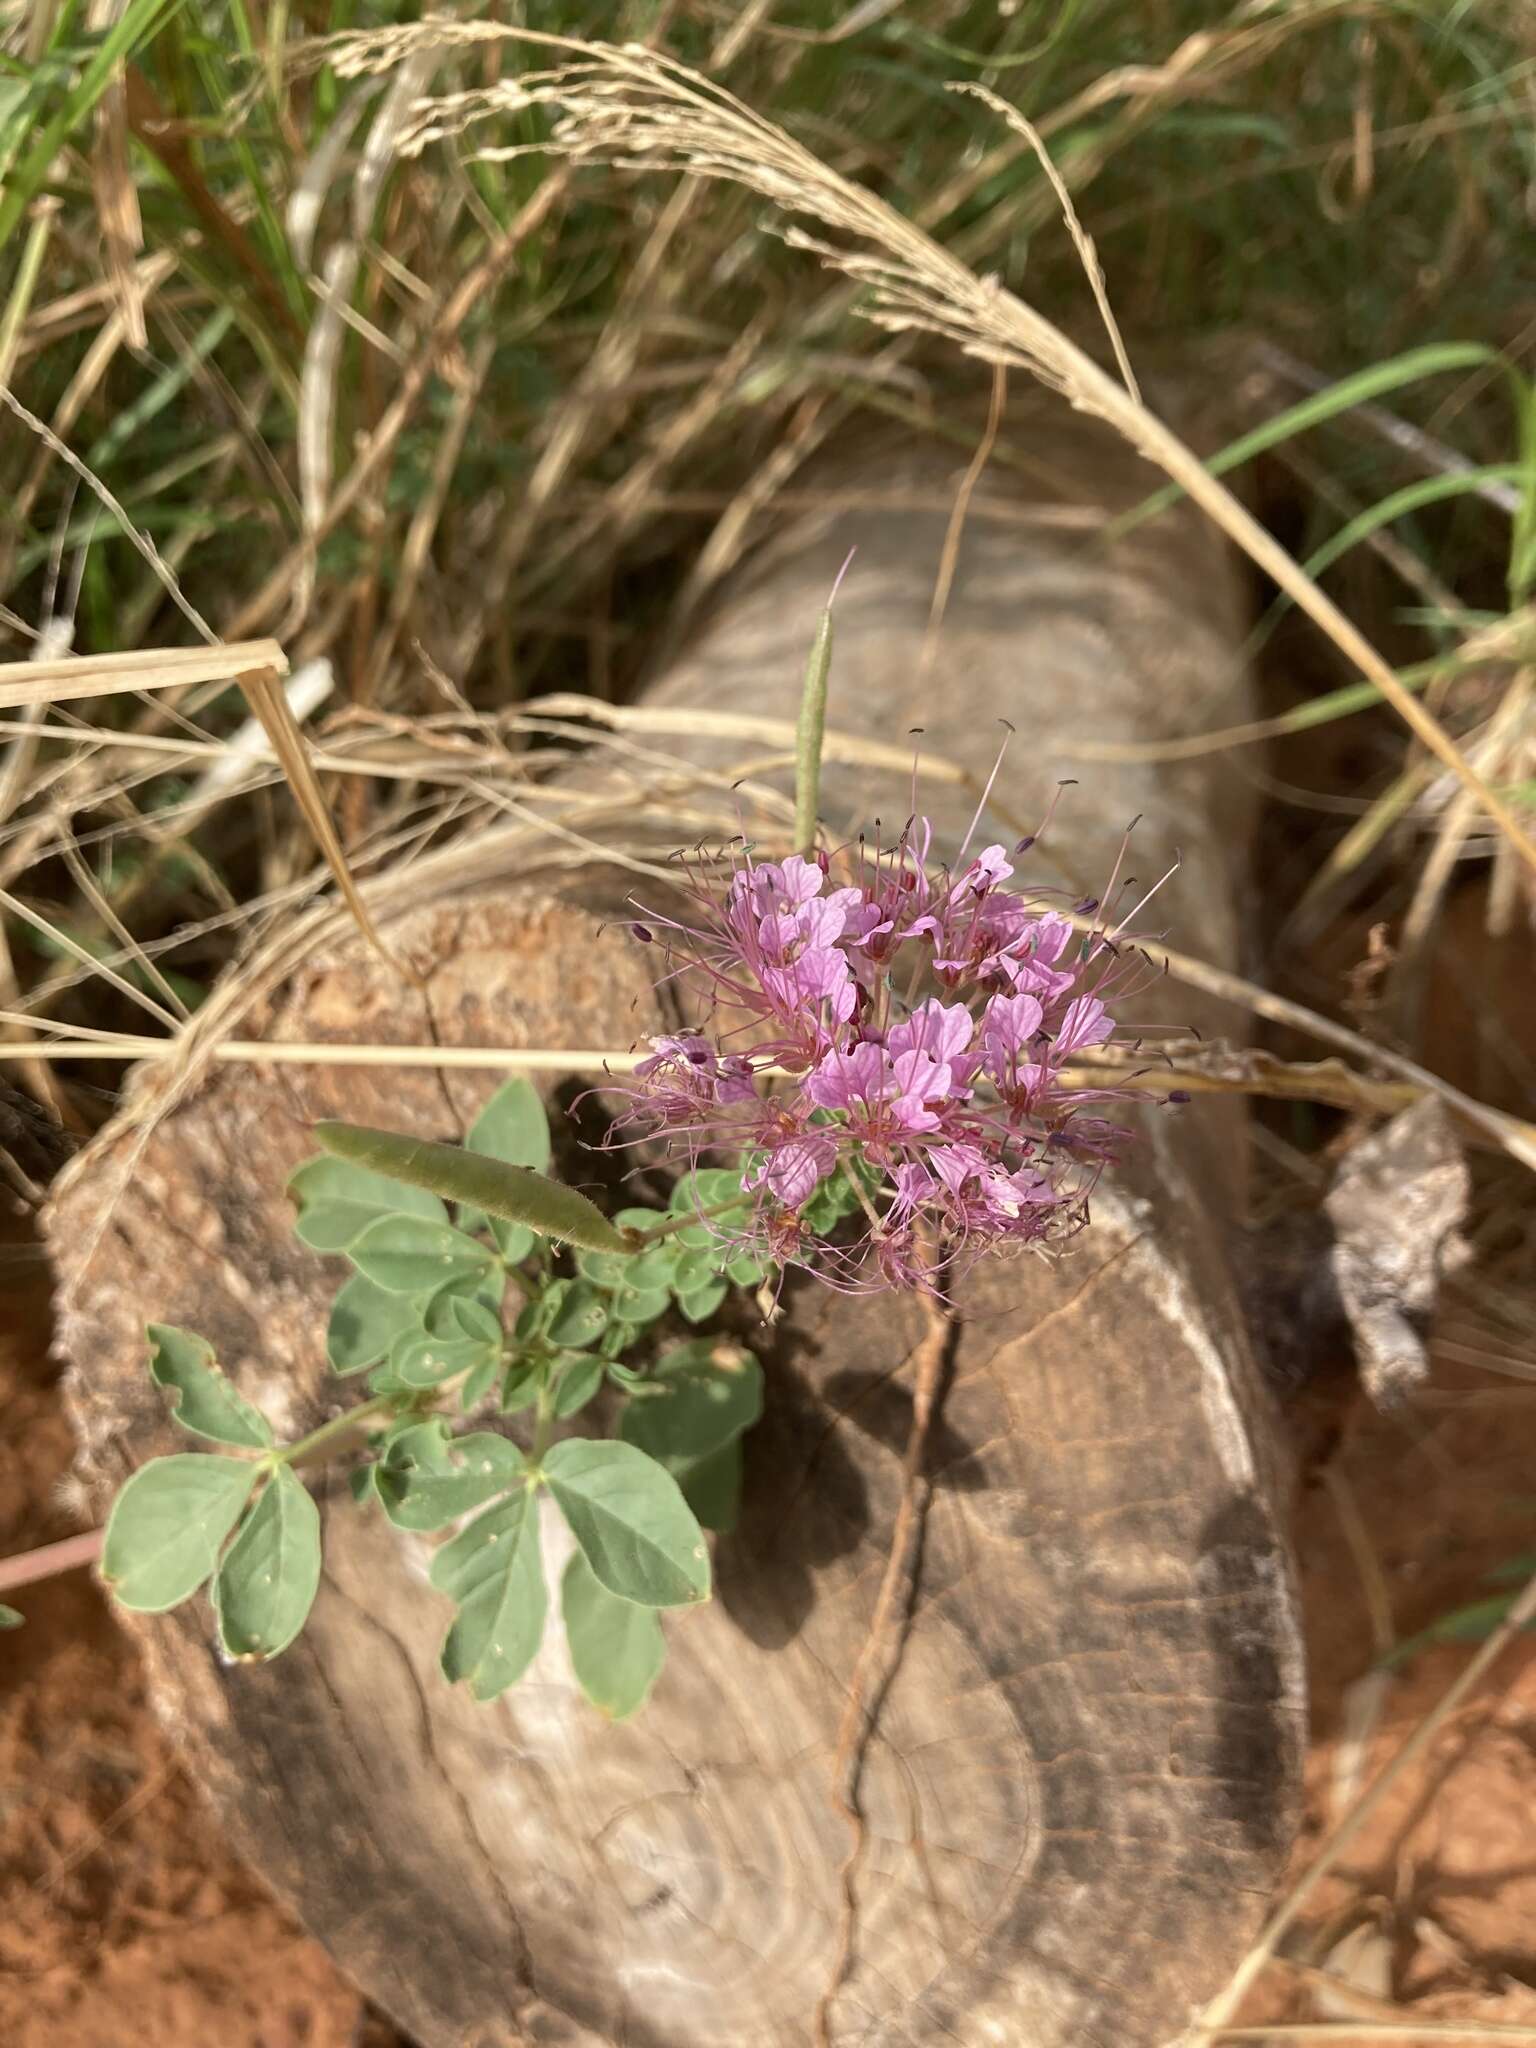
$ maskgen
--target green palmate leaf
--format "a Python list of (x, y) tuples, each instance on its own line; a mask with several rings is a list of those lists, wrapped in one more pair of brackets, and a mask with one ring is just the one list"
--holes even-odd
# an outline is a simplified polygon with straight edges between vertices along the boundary
[(841, 1175), (833, 1175), (820, 1183), (802, 1209), (804, 1222), (813, 1235), (820, 1237), (830, 1234), (838, 1222), (858, 1208), (858, 1198), (847, 1178)]
[(643, 1326), (619, 1320), (615, 1317), (609, 1324), (598, 1347), (599, 1355), (608, 1361), (611, 1369), (637, 1341)]
[(618, 1277), (618, 1284), (641, 1293), (668, 1289), (675, 1284), (683, 1262), (688, 1256), (675, 1241), (669, 1240), (629, 1261)]
[(491, 1507), (435, 1554), (430, 1575), (432, 1584), (457, 1602), (459, 1611), (445, 1639), (440, 1666), (450, 1682), (467, 1681), (476, 1700), (490, 1701), (519, 1679), (538, 1650), (548, 1607), (539, 1540), (539, 1511), (536, 1490), (525, 1484)]
[(391, 1215), (373, 1221), (351, 1247), (349, 1255), (361, 1273), (383, 1291), (417, 1296), (444, 1285), (473, 1281), (489, 1271), (492, 1256), (483, 1245), (446, 1223), (407, 1215)]
[(389, 1519), (398, 1527), (420, 1531), (434, 1530), (487, 1504), (519, 1480), (526, 1466), (521, 1452), (503, 1437), (480, 1431), (457, 1440), (453, 1447), (460, 1462), (418, 1466), (405, 1459), (392, 1458), (378, 1469), (377, 1490)]
[(9, 1630), (24, 1626), (24, 1617), (16, 1610), (0, 1602), (0, 1630)]
[(740, 1171), (702, 1169), (683, 1177), (674, 1187), (669, 1204), (672, 1215), (702, 1218), (664, 1242), (680, 1255), (678, 1272), (673, 1284), (686, 1288), (689, 1274), (716, 1272), (730, 1253), (730, 1241), (746, 1222), (750, 1205), (742, 1189)]
[(236, 1534), (214, 1577), (212, 1596), (224, 1648), (231, 1657), (275, 1657), (300, 1633), (313, 1603), (321, 1572), (321, 1530), (318, 1510), (302, 1481), (289, 1465), (280, 1465)]
[(686, 1605), (708, 1597), (710, 1581), (709, 1557), (703, 1534), (672, 1476), (630, 1443), (573, 1439), (554, 1445), (544, 1460), (543, 1475), (579, 1546), (600, 1581), (619, 1597), (655, 1607)]
[(508, 1266), (519, 1266), (532, 1255), (541, 1241), (536, 1233), (526, 1226), (497, 1217), (483, 1218), (476, 1210), (460, 1207), (460, 1219), (463, 1228), (488, 1228), (502, 1258)]
[(601, 1584), (579, 1550), (570, 1559), (562, 1579), (562, 1614), (571, 1662), (582, 1689), (592, 1703), (612, 1719), (621, 1721), (643, 1705), (663, 1665), (666, 1645), (656, 1610), (616, 1597)]
[(455, 1147), (346, 1124), (329, 1122), (316, 1125), (315, 1136), (330, 1154), (381, 1172), (510, 1222), (524, 1224), (543, 1235), (593, 1250), (626, 1253), (632, 1248), (588, 1198), (535, 1172)]
[(604, 1360), (594, 1356), (580, 1356), (567, 1365), (558, 1382), (554, 1400), (554, 1412), (557, 1418), (566, 1419), (577, 1413), (596, 1395), (602, 1384), (605, 1372)]
[(646, 1398), (627, 1403), (620, 1425), (621, 1437), (664, 1465), (678, 1478), (690, 1467), (707, 1458), (755, 1424), (762, 1413), (762, 1370), (757, 1360), (746, 1352), (697, 1341), (671, 1351), (658, 1363)]
[(383, 1360), (400, 1335), (419, 1326), (418, 1305), (410, 1297), (387, 1291), (359, 1272), (351, 1275), (334, 1298), (327, 1331), (327, 1358), (333, 1372), (343, 1376), (361, 1371)]
[(217, 1365), (212, 1347), (201, 1337), (173, 1326), (150, 1324), (146, 1333), (151, 1346), (150, 1371), (156, 1384), (173, 1392), (173, 1413), (182, 1427), (211, 1441), (258, 1451), (271, 1447), (274, 1441), (273, 1431), (265, 1416), (241, 1396)]
[(677, 1257), (671, 1283), (680, 1295), (693, 1292), (713, 1282), (718, 1274), (718, 1254), (714, 1249), (684, 1251)]
[(313, 1249), (325, 1252), (344, 1252), (381, 1216), (404, 1214), (446, 1224), (447, 1214), (442, 1202), (428, 1192), (351, 1162), (323, 1157), (304, 1163), (290, 1178), (287, 1191), (302, 1205), (294, 1233)]
[(117, 1496), (106, 1527), (101, 1569), (103, 1578), (122, 1605), (138, 1611), (159, 1612), (175, 1606), (195, 1592), (212, 1573), (222, 1545), (235, 1525), (259, 1477), (257, 1464), (211, 1454), (185, 1453), (152, 1460), (134, 1473)]

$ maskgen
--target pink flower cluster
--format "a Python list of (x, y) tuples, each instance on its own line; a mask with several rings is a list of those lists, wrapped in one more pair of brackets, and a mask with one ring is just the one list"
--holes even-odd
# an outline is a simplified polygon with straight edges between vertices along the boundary
[(884, 852), (859, 844), (835, 856), (756, 862), (742, 849), (723, 895), (701, 872), (685, 868), (692, 921), (649, 915), (635, 935), (666, 948), (670, 982), (703, 1001), (700, 1029), (651, 1040), (652, 1052), (638, 1067), (627, 1122), (677, 1141), (694, 1165), (710, 1152), (745, 1155), (742, 1188), (750, 1203), (745, 1242), (783, 1262), (808, 1264), (841, 1286), (931, 1285), (935, 1264), (998, 1246), (1058, 1243), (1085, 1223), (1090, 1188), (1128, 1135), (1098, 1112), (1119, 1090), (1068, 1084), (1062, 1068), (1115, 1033), (1106, 1001), (1144, 961), (1099, 921), (1088, 930), (1008, 889), (1015, 868), (1002, 845), (988, 846), (954, 875), (929, 869), (930, 826), (919, 818)]

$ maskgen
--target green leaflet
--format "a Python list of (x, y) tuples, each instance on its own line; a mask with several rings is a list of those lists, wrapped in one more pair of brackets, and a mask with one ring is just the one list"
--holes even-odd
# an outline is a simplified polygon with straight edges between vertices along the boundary
[(694, 1290), (679, 1294), (677, 1298), (680, 1311), (691, 1324), (703, 1324), (719, 1308), (727, 1293), (727, 1285), (722, 1281), (717, 1281)]
[(667, 1646), (656, 1610), (616, 1597), (602, 1585), (579, 1550), (571, 1556), (562, 1580), (562, 1614), (572, 1666), (586, 1698), (612, 1719), (621, 1720), (635, 1713), (644, 1703), (662, 1667)]
[(580, 1548), (601, 1583), (619, 1597), (653, 1607), (688, 1605), (708, 1597), (710, 1583), (709, 1557), (703, 1534), (674, 1480), (659, 1464), (627, 1442), (572, 1439), (556, 1444), (544, 1458), (543, 1475)]
[(583, 1349), (602, 1337), (608, 1319), (607, 1309), (594, 1287), (584, 1281), (577, 1281), (569, 1285), (548, 1323), (547, 1336), (552, 1343), (563, 1348)]
[(214, 1577), (212, 1596), (224, 1649), (234, 1658), (272, 1658), (289, 1646), (305, 1624), (322, 1572), (320, 1515), (303, 1482), (287, 1464), (279, 1466), (239, 1530)]
[(762, 1411), (762, 1369), (749, 1352), (719, 1350), (704, 1341), (678, 1347), (659, 1361), (645, 1398), (628, 1402), (620, 1424), (620, 1436), (666, 1466), (677, 1476), (757, 1423)]
[(150, 1373), (156, 1384), (173, 1392), (173, 1416), (182, 1427), (209, 1440), (241, 1448), (265, 1450), (275, 1441), (267, 1418), (241, 1395), (217, 1365), (212, 1347), (198, 1335), (173, 1326), (150, 1324), (145, 1331), (151, 1346)]
[[(520, 1077), (508, 1081), (490, 1098), (471, 1126), (466, 1142), (469, 1151), (542, 1174), (548, 1172), (552, 1151), (548, 1121), (541, 1098), (530, 1082)], [(460, 1208), (459, 1226), (468, 1231), (489, 1228), (508, 1264), (519, 1265), (534, 1251), (534, 1234), (527, 1226), (498, 1217), (491, 1218), (468, 1206)]]
[(446, 1212), (441, 1202), (425, 1191), (368, 1169), (365, 1165), (322, 1156), (302, 1164), (289, 1179), (288, 1191), (301, 1205), (294, 1233), (312, 1248), (326, 1253), (348, 1250), (368, 1225), (385, 1215), (407, 1214), (446, 1224)]
[(690, 1508), (705, 1529), (718, 1533), (728, 1533), (734, 1529), (738, 1519), (743, 1469), (742, 1439), (736, 1437), (712, 1454), (686, 1467), (675, 1475)]
[(599, 1356), (579, 1355), (562, 1370), (555, 1390), (553, 1410), (556, 1417), (563, 1420), (579, 1412), (598, 1392), (605, 1376), (605, 1363)]
[(159, 1612), (174, 1607), (197, 1590), (212, 1572), (225, 1539), (234, 1527), (259, 1477), (257, 1464), (212, 1454), (184, 1453), (152, 1460), (132, 1475), (115, 1500), (106, 1528), (101, 1575), (121, 1604), (136, 1611)]
[(523, 1223), (541, 1234), (593, 1250), (627, 1253), (631, 1246), (586, 1197), (539, 1174), (448, 1145), (342, 1123), (321, 1122), (314, 1133), (327, 1152), (514, 1223)]
[(620, 1424), (620, 1437), (649, 1453), (675, 1477), (689, 1506), (703, 1527), (719, 1532), (730, 1531), (736, 1524), (742, 1473), (741, 1435), (760, 1418), (762, 1403), (762, 1368), (748, 1352), (727, 1352), (704, 1340), (677, 1347), (661, 1360), (643, 1398), (627, 1402)]
[(374, 1220), (351, 1246), (349, 1255), (360, 1272), (380, 1289), (397, 1294), (421, 1295), (435, 1288), (472, 1280), (491, 1269), (492, 1256), (484, 1246), (448, 1224), (408, 1215), (391, 1215)]
[(418, 1306), (410, 1297), (382, 1289), (359, 1271), (345, 1282), (333, 1301), (327, 1332), (327, 1358), (333, 1372), (343, 1377), (363, 1370), (383, 1360), (396, 1340), (407, 1331), (419, 1327)]
[(470, 1339), (485, 1345), (500, 1347), (503, 1335), (500, 1314), (486, 1300), (451, 1292), (438, 1298), (429, 1307), (426, 1320), (427, 1328), (435, 1335)]
[(466, 1140), (469, 1150), (541, 1173), (549, 1170), (552, 1153), (550, 1130), (544, 1106), (536, 1088), (525, 1078), (515, 1076), (493, 1094), (475, 1118)]
[(521, 1452), (505, 1438), (489, 1432), (476, 1432), (456, 1440), (450, 1448), (461, 1462), (456, 1466), (433, 1457), (430, 1463), (418, 1465), (408, 1457), (391, 1456), (377, 1467), (376, 1488), (389, 1519), (398, 1527), (419, 1531), (435, 1530), (493, 1500), (518, 1481), (526, 1466)]
[(499, 1360), (499, 1346), (490, 1346), (482, 1339), (463, 1337), (444, 1339), (423, 1331), (405, 1335), (392, 1347), (389, 1360), (390, 1373), (403, 1387), (419, 1389), (431, 1388), (483, 1365), (488, 1357)]
[(548, 1606), (539, 1539), (539, 1511), (536, 1490), (525, 1484), (486, 1511), (435, 1554), (430, 1576), (433, 1585), (456, 1601), (459, 1610), (445, 1640), (440, 1665), (449, 1682), (467, 1681), (476, 1700), (491, 1701), (520, 1678), (539, 1648)]

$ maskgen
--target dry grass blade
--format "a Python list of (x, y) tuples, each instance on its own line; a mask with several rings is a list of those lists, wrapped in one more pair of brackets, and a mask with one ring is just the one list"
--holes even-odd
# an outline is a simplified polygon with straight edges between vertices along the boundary
[(281, 685), (278, 673), (269, 666), (243, 672), (236, 678), (271, 745), (301, 811), (357, 925), (383, 960), (398, 967), (358, 890), (308, 752), (304, 736)]
[[(109, 279), (129, 347), (144, 350), (148, 343), (143, 294), (136, 265), (143, 248), (143, 229), (137, 189), (130, 165), (127, 106), (123, 71), (121, 65), (99, 100), (94, 114), (95, 134), (90, 163), (91, 184)], [(126, 0), (92, 0), (86, 14), (91, 31), (102, 32), (121, 16)]]
[[(125, 508), (105, 484), (49, 426), (19, 400), (9, 388), (0, 385), (0, 401), (38, 437), (51, 454), (68, 466), (111, 514), (130, 543), (142, 557), (171, 600), (207, 645), (217, 645), (218, 638), (201, 615), (188, 601), (176, 577), (151, 538), (134, 526)], [(121, 332), (120, 319), (110, 324)]]
[(175, 1012), (166, 1009), (80, 945), (69, 932), (52, 923), (7, 891), (0, 889), (0, 907), (41, 935), (50, 944), (108, 982), (119, 994), (146, 1010), (158, 1020), (175, 1029), (178, 1022)]
[[(638, 1051), (415, 1044), (356, 1044), (229, 1039), (200, 1048), (220, 1064), (437, 1068), (456, 1071), (503, 1070), (513, 1066), (543, 1073), (630, 1073), (646, 1055)], [(77, 1028), (73, 1037), (0, 1043), (0, 1061), (12, 1058), (112, 1059), (169, 1063), (183, 1056), (184, 1038), (142, 1038), (108, 1032), (83, 1033)], [(0, 1012), (0, 1021), (37, 1022), (21, 1013)]]
[(1006, 373), (1001, 366), (994, 366), (988, 414), (981, 439), (958, 486), (946, 533), (917, 670), (918, 685), (926, 684), (937, 656), (942, 626), (949, 602), (965, 520), (977, 485), (996, 446), (1006, 400)]
[(1208, 2038), (1223, 2041), (1244, 2041), (1264, 2043), (1434, 2043), (1451, 2042), (1462, 2048), (1477, 2042), (1536, 2044), (1536, 2027), (1496, 2023), (1374, 2020), (1370, 2021), (1274, 2022), (1256, 2026), (1224, 2027)]
[(289, 661), (275, 640), (261, 639), (227, 645), (81, 656), (0, 664), (0, 709), (38, 706), (80, 699), (184, 687), (195, 684), (230, 682), (255, 669), (286, 675)]
[(1175, 979), (1206, 991), (1279, 1025), (1295, 1028), (1415, 1087), (1439, 1097), (1459, 1118), (1485, 1134), (1528, 1169), (1536, 1172), (1536, 1128), (1473, 1098), (1415, 1062), (1318, 1013), (1202, 961), (1158, 945), (1145, 949), (1164, 962)]
[(487, 253), (446, 292), (422, 344), (401, 378), (399, 387), (352, 466), (331, 497), (315, 530), (304, 535), (242, 606), (229, 630), (243, 635), (269, 622), (300, 580), (308, 573), (315, 546), (330, 533), (386, 470), (390, 457), (465, 321), (514, 261), (525, 242), (540, 230), (564, 195), (567, 180), (559, 172), (545, 178)]

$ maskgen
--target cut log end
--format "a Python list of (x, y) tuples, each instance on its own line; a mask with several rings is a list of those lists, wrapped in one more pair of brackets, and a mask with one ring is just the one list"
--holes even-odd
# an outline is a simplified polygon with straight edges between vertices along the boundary
[[(1156, 2043), (1183, 2021), (1239, 1952), (1287, 1844), (1297, 1752), (1299, 1683), (1283, 1548), (1273, 1522), (1261, 1417), (1244, 1412), (1239, 1333), (1212, 1318), (1222, 1290), (1141, 1198), (1118, 1191), (1070, 1256), (995, 1267), (966, 1284), (942, 1402), (928, 1441), (916, 1604), (890, 1640), (856, 1792), (866, 1837), (855, 1873), (851, 1964), (830, 2011), (833, 2040)], [(402, 1535), (325, 1485), (326, 1581), (307, 1637), (273, 1666), (222, 1667), (197, 1614), (136, 1622), (168, 1713), (241, 1844), (347, 1967), (430, 2048), (470, 2039), (695, 2044), (802, 2043), (839, 1957), (847, 1829), (832, 1795), (837, 1728), (884, 1570), (912, 1407), (905, 1363), (923, 1328), (912, 1302), (855, 1303), (803, 1283), (770, 1350), (768, 1415), (749, 1440), (742, 1524), (717, 1546), (718, 1599), (668, 1624), (673, 1652), (654, 1698), (634, 1723), (610, 1726), (578, 1694), (556, 1623), (529, 1678), (489, 1709), (443, 1683), (435, 1664), (447, 1612), (426, 1582), (430, 1540)], [(144, 1373), (140, 1326), (148, 1312), (205, 1331), (242, 1388), (299, 1431), (342, 1397), (323, 1367), (323, 1322), (336, 1268), (293, 1241), (282, 1185), (321, 1115), (459, 1137), (495, 1076), (306, 1069), (222, 1073), (142, 1145), (131, 1130), (68, 1179), (53, 1218), (72, 1400), (92, 1475), (104, 1488), (171, 1437)], [(531, 912), (482, 898), (420, 915), (395, 937), (426, 975), (433, 1026), (446, 1042), (595, 1043), (658, 1024), (639, 949), (559, 903)], [(369, 958), (314, 970), (271, 1028), (282, 1036), (417, 1037), (421, 1004)]]

